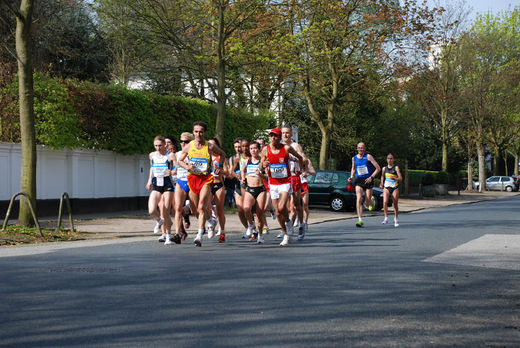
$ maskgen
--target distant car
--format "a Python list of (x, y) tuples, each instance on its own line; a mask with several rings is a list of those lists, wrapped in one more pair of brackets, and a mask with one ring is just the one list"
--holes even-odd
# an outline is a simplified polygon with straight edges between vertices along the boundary
[[(515, 183), (515, 178), (507, 176), (490, 176), (486, 181), (486, 189), (489, 190), (506, 191), (510, 192), (514, 191), (518, 191), (518, 187)], [(475, 182), (474, 185), (477, 190), (479, 189), (479, 182)]]
[[(356, 203), (355, 187), (347, 181), (351, 173), (340, 171), (329, 171), (317, 170), (315, 176), (308, 176), (309, 194), (309, 205), (328, 205), (332, 211), (341, 211), (347, 209), (355, 209)], [(372, 201), (374, 205), (374, 210), (378, 210), (382, 209), (383, 203), (382, 190), (374, 187)]]

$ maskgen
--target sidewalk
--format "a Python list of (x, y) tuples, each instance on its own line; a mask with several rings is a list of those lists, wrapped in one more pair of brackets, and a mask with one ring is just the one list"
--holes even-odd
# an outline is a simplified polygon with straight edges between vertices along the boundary
[[(147, 215), (145, 211), (124, 212), (95, 215), (91, 214), (87, 215), (74, 216), (74, 223), (77, 230), (84, 233), (84, 237), (88, 239), (121, 238), (153, 236), (154, 223)], [(440, 197), (424, 199), (415, 198), (400, 198), (399, 203), (400, 214), (410, 213), (422, 210), (460, 204), (466, 204), (489, 200), (513, 197), (520, 194), (516, 192), (496, 192), (470, 193), (462, 192), (458, 196), (456, 191), (444, 197)], [(311, 207), (309, 217), (309, 225), (332, 221), (357, 218), (355, 212), (334, 212), (325, 207)], [(244, 229), (236, 214), (226, 214), (226, 233), (243, 233)], [(271, 231), (276, 231), (280, 229), (277, 221), (268, 216), (267, 221)], [(190, 235), (195, 233), (197, 221), (196, 217), (190, 216), (191, 226), (188, 231)], [(366, 211), (364, 216), (383, 216), (383, 211), (371, 212)], [(69, 227), (68, 219), (64, 216), (62, 224), (65, 228)], [(53, 220), (47, 220), (47, 224), (52, 224)], [(391, 207), (389, 216), (394, 213)]]

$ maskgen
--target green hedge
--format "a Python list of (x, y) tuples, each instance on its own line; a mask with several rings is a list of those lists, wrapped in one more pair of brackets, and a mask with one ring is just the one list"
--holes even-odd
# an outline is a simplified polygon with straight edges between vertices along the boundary
[(414, 186), (418, 186), (420, 184), (426, 185), (437, 184), (450, 184), (452, 181), (451, 175), (447, 172), (441, 171), (414, 170), (413, 170), (408, 170), (409, 175), (410, 185)]
[[(162, 95), (134, 90), (118, 85), (104, 85), (83, 81), (54, 79), (39, 73), (35, 73), (34, 80), (36, 128), (36, 136), (38, 144), (44, 144), (56, 149), (79, 147), (100, 150), (109, 150), (123, 154), (143, 154), (153, 150), (153, 139), (157, 134), (179, 137), (180, 133), (191, 130), (193, 121), (202, 120), (208, 124), (208, 138), (215, 135), (216, 106), (197, 99)], [(252, 137), (260, 130), (271, 128), (275, 123), (274, 117), (269, 114), (254, 115), (250, 113), (228, 108), (225, 121), (225, 138), (224, 150), (230, 154), (234, 153), (232, 139), (239, 137)], [(16, 104), (17, 80), (11, 87), (0, 91), (0, 97), (4, 100), (11, 100), (10, 107), (1, 110), (3, 120), (16, 120), (18, 108)], [(19, 124), (13, 121), (8, 125), (2, 124), (0, 141), (19, 141)], [(3, 129), (9, 129), (11, 134), (4, 134)]]

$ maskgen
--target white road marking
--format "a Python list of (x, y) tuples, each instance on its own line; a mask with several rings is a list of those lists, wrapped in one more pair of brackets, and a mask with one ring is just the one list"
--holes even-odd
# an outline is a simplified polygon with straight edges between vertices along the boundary
[(423, 260), (423, 262), (441, 263), (489, 268), (493, 268), (509, 270), (520, 270), (520, 235), (500, 234), (486, 234), (486, 235), (461, 245), (457, 247), (427, 259)]

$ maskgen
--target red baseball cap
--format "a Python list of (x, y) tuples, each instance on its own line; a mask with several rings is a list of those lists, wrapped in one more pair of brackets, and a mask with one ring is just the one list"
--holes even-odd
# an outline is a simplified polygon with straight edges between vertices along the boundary
[(270, 130), (269, 134), (274, 134), (280, 137), (282, 136), (282, 133), (280, 129), (278, 128), (274, 128)]

